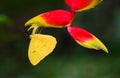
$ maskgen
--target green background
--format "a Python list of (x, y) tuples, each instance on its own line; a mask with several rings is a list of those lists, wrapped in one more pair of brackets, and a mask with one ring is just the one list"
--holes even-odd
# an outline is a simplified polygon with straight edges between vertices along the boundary
[(66, 28), (61, 29), (49, 28), (44, 28), (42, 32), (43, 33), (49, 34), (55, 36), (57, 39), (58, 43), (54, 51), (37, 65), (38, 66), (32, 66), (28, 60), (27, 51), (30, 39), (29, 36), (31, 33), (31, 31), (27, 32), (28, 27), (24, 27), (25, 22), (29, 20), (31, 18), (41, 13), (57, 9), (65, 9), (69, 10), (69, 9), (64, 2), (64, 0), (4, 0), (0, 1), (0, 78), (120, 78), (120, 0), (103, 0), (103, 2), (93, 9), (78, 13), (77, 12), (72, 25), (81, 27), (89, 31), (99, 38), (107, 47), (109, 51), (109, 54), (107, 54), (100, 50), (101, 51), (92, 50), (84, 48), (79, 45), (71, 38), (66, 29)]

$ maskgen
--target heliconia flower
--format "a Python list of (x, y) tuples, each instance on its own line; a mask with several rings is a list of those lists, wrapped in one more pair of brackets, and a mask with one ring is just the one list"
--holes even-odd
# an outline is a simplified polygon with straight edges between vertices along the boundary
[(103, 0), (65, 0), (66, 4), (69, 6), (72, 11), (77, 12), (83, 11), (86, 10), (93, 8), (101, 2)]
[(28, 57), (32, 65), (36, 65), (47, 56), (53, 51), (57, 43), (56, 38), (50, 35), (36, 34), (34, 34), (30, 36), (31, 38), (31, 40), (29, 46), (28, 53)]
[(25, 23), (25, 26), (32, 25), (33, 25), (33, 24), (38, 26), (41, 27), (41, 26), (46, 27), (52, 27), (59, 28), (63, 27), (68, 26), (70, 25), (74, 16), (74, 13), (72, 12), (70, 12), (66, 10), (54, 10), (46, 12), (34, 17)]
[(94, 35), (83, 29), (78, 27), (69, 26), (68, 28), (67, 26), (67, 29), (69, 33), (77, 43), (84, 47), (92, 49), (100, 50), (101, 49), (107, 53), (108, 53), (108, 51), (104, 44), (96, 37)]

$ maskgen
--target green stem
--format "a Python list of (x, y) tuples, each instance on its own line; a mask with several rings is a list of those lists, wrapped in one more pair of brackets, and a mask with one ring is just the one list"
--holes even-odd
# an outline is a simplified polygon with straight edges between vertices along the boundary
[(33, 27), (32, 35), (35, 34), (38, 28), (37, 24), (36, 26), (35, 24)]

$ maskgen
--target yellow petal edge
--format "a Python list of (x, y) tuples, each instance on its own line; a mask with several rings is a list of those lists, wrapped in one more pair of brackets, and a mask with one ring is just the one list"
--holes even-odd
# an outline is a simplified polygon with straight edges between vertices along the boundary
[(83, 43), (76, 40), (77, 43), (84, 47), (91, 49), (100, 50), (100, 49), (107, 53), (108, 53), (108, 50), (104, 44), (97, 38), (93, 35), (94, 39), (88, 40), (84, 42)]
[(88, 6), (82, 9), (76, 11), (78, 12), (85, 11), (83, 10), (88, 10), (95, 7), (97, 5), (103, 1), (104, 0), (93, 0)]

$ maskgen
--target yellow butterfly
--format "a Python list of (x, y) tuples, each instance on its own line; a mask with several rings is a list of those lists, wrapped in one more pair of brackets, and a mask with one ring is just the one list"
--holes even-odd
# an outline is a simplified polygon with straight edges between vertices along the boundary
[(28, 57), (32, 65), (36, 65), (43, 59), (53, 51), (57, 43), (56, 38), (50, 35), (36, 34), (34, 34), (30, 36), (31, 39), (28, 50)]

